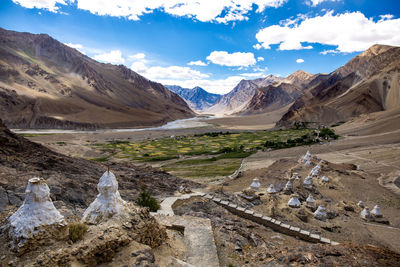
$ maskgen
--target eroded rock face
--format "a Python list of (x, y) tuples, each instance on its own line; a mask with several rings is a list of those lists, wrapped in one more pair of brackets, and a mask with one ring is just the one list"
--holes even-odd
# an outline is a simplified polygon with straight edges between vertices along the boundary
[(120, 215), (126, 207), (127, 203), (122, 199), (118, 191), (118, 183), (115, 176), (112, 172), (108, 171), (103, 174), (98, 183), (97, 188), (99, 193), (96, 198), (85, 211), (83, 216), (82, 221), (83, 222), (91, 224), (96, 224), (103, 220), (116, 216)]
[(52, 241), (66, 238), (68, 235), (67, 223), (65, 222), (64, 218), (54, 206), (50, 198), (50, 190), (44, 179), (35, 177), (29, 180), (25, 193), (26, 193), (25, 200), (21, 207), (11, 216), (8, 219), (8, 223), (7, 227), (9, 231), (9, 236), (12, 241), (12, 246), (18, 253), (22, 254), (29, 249), (31, 249), (38, 245), (51, 243)]

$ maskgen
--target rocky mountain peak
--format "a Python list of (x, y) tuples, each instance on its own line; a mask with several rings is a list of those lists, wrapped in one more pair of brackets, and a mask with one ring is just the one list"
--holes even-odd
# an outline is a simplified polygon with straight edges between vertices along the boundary
[(373, 45), (368, 49), (359, 55), (359, 57), (366, 57), (375, 56), (377, 55), (385, 52), (392, 48), (394, 48), (393, 46), (377, 44), (376, 44), (374, 45)]
[(309, 73), (302, 70), (297, 70), (297, 71), (286, 77), (283, 81), (285, 83), (292, 84), (297, 86), (300, 87), (311, 79), (314, 75)]

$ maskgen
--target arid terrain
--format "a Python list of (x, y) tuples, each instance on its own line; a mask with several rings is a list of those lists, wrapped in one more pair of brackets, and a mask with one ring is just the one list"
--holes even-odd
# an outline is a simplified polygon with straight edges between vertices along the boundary
[[(400, 258), (400, 220), (398, 215), (400, 211), (399, 169), (400, 149), (399, 115), (392, 110), (366, 115), (333, 128), (340, 135), (339, 139), (319, 144), (267, 151), (259, 151), (244, 159), (240, 175), (233, 179), (229, 178), (221, 179), (219, 183), (200, 188), (196, 183), (190, 184), (192, 189), (210, 193), (284, 222), (321, 235), (341, 244), (336, 246), (308, 243), (275, 231), (231, 213), (219, 206), (203, 198), (195, 197), (188, 200), (178, 200), (172, 207), (177, 215), (190, 216), (179, 219), (190, 221), (192, 217), (210, 218), (220, 266), (286, 266), (286, 264), (319, 266), (325, 264), (329, 266), (396, 266)], [(58, 152), (80, 158), (92, 159), (101, 156), (98, 151), (88, 144), (115, 141), (129, 142), (133, 143), (180, 136), (184, 137), (227, 130), (234, 131), (261, 129), (269, 129), (268, 120), (261, 128), (255, 115), (254, 120), (241, 117), (222, 118), (206, 121), (216, 124), (201, 128), (166, 130), (150, 130), (137, 132), (82, 134), (56, 134), (27, 137), (33, 141), (40, 143)], [(323, 205), (331, 215), (325, 222), (314, 219), (311, 211), (305, 208), (293, 209), (286, 206), (290, 196), (282, 193), (271, 196), (265, 191), (272, 182), (278, 190), (282, 189), (293, 171), (297, 172), (303, 180), (314, 166), (305, 166), (298, 161), (308, 150), (320, 160), (325, 160), (319, 176), (326, 175), (329, 179), (329, 184), (324, 184), (314, 179), (316, 205)], [(162, 166), (157, 162), (129, 164), (129, 160), (111, 158), (103, 164), (113, 167), (119, 176), (122, 197), (133, 201), (134, 197), (129, 190), (134, 190), (139, 185), (125, 184), (124, 180), (144, 175), (137, 172), (146, 172), (152, 169), (143, 165)], [(184, 260), (188, 252), (182, 245), (186, 239), (177, 232), (169, 230), (169, 249), (154, 250), (154, 255), (170, 255), (175, 250), (180, 251), (179, 259)], [(159, 200), (175, 195), (180, 184), (192, 183), (180, 179), (173, 182), (172, 177), (162, 173), (164, 186), (154, 192)], [(361, 200), (371, 209), (378, 203), (384, 216), (379, 222), (365, 221), (360, 216), (361, 208), (356, 204)], [(239, 194), (248, 189), (254, 177), (259, 177), (261, 187), (259, 191), (263, 194), (254, 200), (243, 199)], [(303, 202), (309, 192), (300, 186), (294, 192)], [(93, 186), (101, 171), (93, 171), (90, 180)], [(155, 188), (151, 181), (144, 181), (140, 178), (142, 183)], [(131, 165), (137, 174), (125, 172)], [(9, 166), (1, 173), (9, 175), (10, 171)], [(89, 163), (97, 168), (105, 165), (95, 163)], [(61, 200), (65, 202), (64, 197), (60, 196)], [(154, 170), (155, 178), (158, 172)]]

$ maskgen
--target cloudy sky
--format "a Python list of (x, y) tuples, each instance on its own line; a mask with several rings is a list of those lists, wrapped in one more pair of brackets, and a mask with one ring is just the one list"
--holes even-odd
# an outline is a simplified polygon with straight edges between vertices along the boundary
[(152, 80), (171, 85), (180, 85), (187, 88), (200, 86), (210, 92), (219, 93), (227, 93), (242, 79), (253, 79), (271, 74), (285, 76), (299, 69), (314, 73), (323, 72), (328, 73), (347, 62), (352, 57), (376, 43), (400, 46), (400, 4), (397, 0), (213, 0), (0, 0), (0, 27), (10, 30), (23, 31), (35, 33), (45, 33), (99, 61), (124, 65)]

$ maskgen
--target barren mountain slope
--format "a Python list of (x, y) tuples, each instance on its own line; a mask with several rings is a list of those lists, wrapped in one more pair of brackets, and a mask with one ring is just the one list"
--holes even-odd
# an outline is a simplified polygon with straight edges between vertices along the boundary
[(0, 99), (2, 119), (9, 127), (28, 128), (83, 128), (106, 127), (126, 127), (161, 124), (172, 120), (191, 117), (193, 113), (184, 101), (177, 95), (171, 92), (161, 84), (152, 82), (121, 65), (102, 64), (90, 58), (44, 34), (37, 35), (26, 33), (20, 33), (0, 29)]
[(288, 126), (297, 121), (315, 122), (328, 124), (347, 120), (358, 115), (395, 108), (400, 106), (400, 93), (399, 80), (400, 58), (400, 48), (387, 46), (375, 45), (363, 53), (355, 57), (344, 66), (336, 70), (329, 75), (322, 78), (318, 77), (318, 82), (311, 81), (313, 84), (302, 97), (295, 101), (289, 110), (276, 125), (280, 126)]
[(231, 114), (239, 112), (243, 110), (249, 102), (256, 92), (257, 88), (270, 85), (280, 81), (283, 79), (270, 75), (266, 77), (253, 80), (244, 80), (240, 81), (238, 85), (229, 93), (222, 96), (217, 103), (205, 112), (220, 114)]
[(269, 112), (280, 109), (294, 102), (298, 98), (299, 98), (305, 89), (308, 83), (317, 76), (303, 71), (299, 70), (285, 78), (275, 83), (264, 86), (259, 86), (256, 92), (247, 105), (240, 113), (245, 115), (261, 113), (265, 112)]
[(253, 114), (266, 112), (270, 112), (281, 108), (293, 102), (300, 96), (302, 92), (300, 88), (292, 84), (284, 83), (282, 82), (276, 85), (270, 85), (266, 87), (259, 88), (256, 93), (252, 98), (244, 110), (243, 114)]

